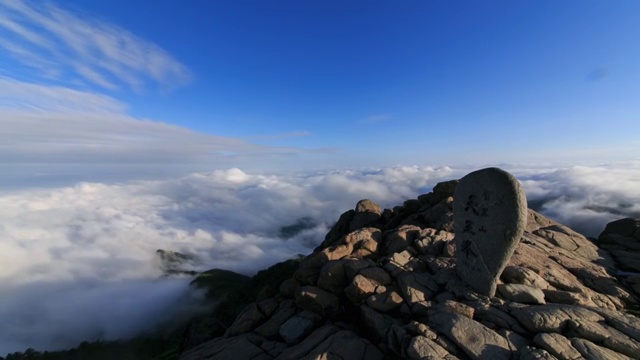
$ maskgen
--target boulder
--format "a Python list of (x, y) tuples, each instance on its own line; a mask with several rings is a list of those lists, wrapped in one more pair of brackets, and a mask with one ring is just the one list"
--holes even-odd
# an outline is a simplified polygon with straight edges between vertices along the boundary
[(444, 359), (448, 355), (450, 355), (446, 350), (435, 342), (423, 336), (416, 336), (412, 338), (407, 350), (407, 354), (408, 358), (413, 360), (434, 359)]
[(545, 295), (541, 289), (526, 285), (518, 284), (501, 284), (497, 286), (497, 288), (500, 295), (509, 300), (515, 302), (527, 304), (545, 304)]
[(492, 330), (473, 320), (458, 314), (449, 312), (439, 312), (429, 317), (429, 326), (441, 333), (443, 333), (466, 353), (471, 359), (481, 359), (510, 360), (512, 355), (507, 340)]
[(380, 206), (374, 202), (368, 199), (364, 199), (359, 201), (356, 206), (355, 213), (349, 225), (349, 230), (352, 231), (365, 227), (373, 225), (381, 218), (382, 210)]
[(305, 310), (311, 311), (323, 316), (332, 316), (338, 311), (340, 304), (338, 297), (335, 295), (317, 287), (310, 286), (306, 286), (301, 288), (295, 300), (296, 305)]
[(461, 179), (454, 194), (454, 217), (456, 240), (456, 265), (459, 276), (480, 294), (493, 296), (496, 288), (496, 281), (512, 255), (526, 227), (527, 215), (527, 204), (525, 195), (518, 181), (510, 174), (498, 168), (488, 168), (470, 173)]

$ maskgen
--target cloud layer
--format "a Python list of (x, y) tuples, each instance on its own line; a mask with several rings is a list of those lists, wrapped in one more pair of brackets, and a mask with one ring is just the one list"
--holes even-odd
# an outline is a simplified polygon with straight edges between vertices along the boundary
[(191, 76), (187, 68), (157, 45), (136, 36), (124, 29), (85, 14), (76, 14), (47, 2), (8, 0), (0, 4), (0, 47), (9, 52), (21, 62), (39, 71), (46, 77), (55, 79), (80, 80), (102, 88), (112, 90), (123, 87), (140, 90), (150, 85), (155, 85), (165, 88), (172, 88), (187, 83)]
[[(307, 253), (319, 243), (341, 212), (353, 207), (360, 198), (370, 197), (389, 207), (415, 194), (418, 188), (425, 191), (438, 180), (451, 177), (452, 170), (447, 168), (402, 167), (368, 171), (349, 171), (286, 176), (250, 175), (236, 169), (193, 175), (175, 180), (133, 182), (120, 185), (85, 183), (63, 188), (14, 191), (0, 197), (0, 262), (4, 263), (0, 270), (0, 319), (0, 354), (32, 347), (45, 349), (74, 346), (82, 340), (109, 339), (130, 335), (144, 325), (153, 325), (158, 314), (167, 314), (166, 307), (186, 295), (186, 280), (160, 281), (160, 265), (155, 256), (155, 249), (171, 250), (196, 256), (192, 269), (201, 270), (217, 267), (250, 274), (275, 262)], [(280, 238), (280, 227), (292, 225), (304, 217), (313, 219), (313, 226), (287, 239)], [(147, 309), (145, 314), (138, 314), (141, 307)]]
[[(161, 278), (160, 264), (154, 254), (156, 249), (177, 251), (197, 258), (188, 269), (201, 270), (217, 267), (250, 274), (275, 262), (308, 252), (321, 242), (328, 229), (341, 213), (363, 198), (370, 198), (388, 208), (430, 190), (436, 182), (460, 177), (471, 169), (434, 168), (413, 166), (377, 169), (282, 175), (249, 174), (237, 169), (198, 174), (172, 180), (140, 181), (121, 184), (81, 183), (76, 186), (41, 190), (18, 190), (0, 195), (0, 286), (0, 354), (32, 347), (46, 349), (74, 346), (82, 340), (111, 339), (130, 336), (155, 324), (172, 313), (166, 310), (189, 295), (186, 279)], [(625, 216), (640, 215), (640, 161), (612, 166), (562, 168), (558, 169), (513, 167), (508, 169), (523, 182), (531, 205), (552, 217), (589, 235), (596, 235), (608, 221)], [(283, 238), (280, 228), (295, 224), (302, 218), (312, 219), (308, 228), (290, 237)]]

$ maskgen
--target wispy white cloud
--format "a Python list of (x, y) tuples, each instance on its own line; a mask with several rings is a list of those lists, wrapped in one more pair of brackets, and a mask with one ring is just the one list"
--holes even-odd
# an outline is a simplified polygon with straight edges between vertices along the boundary
[[(158, 85), (164, 88), (172, 88), (183, 85), (189, 81), (191, 76), (187, 68), (156, 44), (143, 39), (118, 26), (85, 14), (78, 14), (52, 4), (26, 0), (7, 0), (0, 3), (0, 46), (26, 64), (40, 70), (46, 77), (57, 76), (78, 77), (88, 82), (107, 89), (114, 89), (123, 85), (140, 91), (150, 84)], [(48, 59), (41, 62), (37, 59)]]
[(0, 77), (0, 163), (93, 163), (124, 164), (128, 163), (173, 165), (195, 162), (211, 165), (225, 163), (231, 159), (236, 162), (256, 158), (287, 156), (307, 152), (301, 149), (260, 145), (237, 138), (225, 137), (202, 133), (171, 124), (132, 117), (125, 113), (126, 105), (115, 99), (104, 95), (65, 88), (27, 83)]
[[(101, 113), (120, 114), (127, 110), (127, 105), (111, 97), (96, 93), (76, 90), (59, 86), (50, 86), (20, 81), (5, 77), (0, 77), (0, 112), (16, 112), (33, 113), (46, 114), (65, 113), (69, 114), (78, 113)], [(48, 125), (57, 125), (53, 121)], [(14, 123), (19, 124), (17, 118)]]

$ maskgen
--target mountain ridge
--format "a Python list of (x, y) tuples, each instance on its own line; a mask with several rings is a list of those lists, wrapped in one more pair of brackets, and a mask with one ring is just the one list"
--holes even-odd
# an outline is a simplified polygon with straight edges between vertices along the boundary
[(623, 256), (612, 256), (611, 249), (619, 250), (621, 240), (610, 234), (621, 231), (613, 226), (601, 236), (613, 243), (607, 251), (582, 235), (530, 209), (526, 213), (526, 228), (498, 281), (496, 297), (482, 296), (457, 277), (453, 206), (457, 179), (437, 184), (432, 192), (407, 201), (392, 209), (382, 209), (371, 200), (361, 200), (354, 209), (342, 214), (321, 245), (302, 261), (292, 277), (281, 283), (277, 296), (256, 301), (244, 309), (223, 335), (182, 352), (181, 360), (244, 358), (249, 359), (372, 359), (392, 358), (429, 359), (577, 359), (581, 358), (624, 359), (640, 357), (640, 320), (625, 312), (638, 306), (638, 288), (630, 286), (626, 278), (616, 277)]

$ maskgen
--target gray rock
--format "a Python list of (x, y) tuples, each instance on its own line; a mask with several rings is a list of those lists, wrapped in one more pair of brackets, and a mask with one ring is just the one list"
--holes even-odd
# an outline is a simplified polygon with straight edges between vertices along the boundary
[(528, 215), (526, 197), (518, 181), (510, 174), (498, 168), (488, 168), (473, 172), (462, 178), (456, 188), (454, 196), (454, 221), (455, 225), (457, 270), (460, 277), (478, 292), (484, 295), (494, 296), (496, 288), (496, 281), (512, 255), (525, 229)]
[(495, 324), (500, 328), (509, 329), (516, 331), (520, 333), (524, 333), (525, 331), (521, 326), (519, 322), (513, 317), (507, 313), (495, 307), (487, 305), (482, 305), (475, 303), (473, 306), (475, 310), (474, 313), (474, 319), (481, 321), (487, 321), (491, 322)]
[(405, 301), (410, 305), (414, 303), (425, 301), (430, 299), (438, 289), (438, 285), (437, 284), (428, 273), (412, 273), (406, 272), (399, 275), (397, 278), (398, 287)]
[(358, 304), (366, 300), (366, 298), (375, 293), (377, 285), (372, 281), (368, 278), (362, 275), (358, 274), (353, 279), (349, 285), (345, 288), (344, 292), (347, 298), (352, 302)]
[(247, 359), (272, 359), (265, 351), (256, 344), (255, 335), (245, 334), (228, 338), (217, 338), (199, 345), (181, 354), (179, 360), (194, 360), (209, 359), (224, 360)]
[(592, 310), (605, 318), (607, 323), (628, 336), (640, 342), (640, 318), (632, 315), (617, 311), (613, 311), (604, 309), (596, 308), (590, 308)]
[(371, 280), (380, 285), (387, 285), (391, 284), (392, 280), (391, 276), (383, 269), (379, 267), (368, 267), (370, 268), (365, 268), (360, 271), (359, 274)]
[(359, 272), (360, 270), (368, 267), (372, 267), (376, 265), (372, 260), (366, 259), (354, 259), (350, 258), (345, 260), (344, 266), (344, 271), (346, 276), (349, 281), (353, 279)]
[(445, 349), (433, 341), (423, 336), (415, 336), (411, 341), (407, 350), (407, 354), (409, 359), (416, 360), (431, 359), (435, 360), (438, 359), (442, 359), (449, 354)]
[(512, 352), (510, 350), (507, 340), (492, 330), (477, 322), (456, 313), (444, 312), (436, 313), (429, 317), (428, 322), (431, 327), (441, 333), (443, 333), (458, 346), (463, 349), (466, 354), (473, 359), (484, 359), (507, 360), (511, 359)]
[(527, 285), (517, 284), (499, 284), (497, 287), (498, 291), (504, 298), (515, 302), (527, 304), (545, 304), (545, 296), (542, 290), (538, 288), (532, 287)]
[(407, 250), (397, 253), (392, 254), (389, 259), (383, 266), (384, 269), (394, 277), (405, 272), (419, 272), (424, 270), (426, 266), (422, 261), (415, 257)]
[(519, 350), (517, 359), (520, 360), (557, 360), (557, 358), (550, 354), (546, 350), (528, 346), (527, 346)]
[(387, 291), (380, 294), (374, 294), (369, 296), (366, 301), (367, 305), (376, 311), (387, 312), (397, 308), (403, 303), (403, 298), (395, 291)]
[(302, 339), (313, 329), (314, 325), (313, 320), (300, 316), (293, 316), (286, 321), (279, 329), (279, 333), (282, 338), (287, 344), (291, 344), (296, 343)]
[(545, 299), (547, 302), (563, 304), (575, 305), (579, 305), (586, 306), (592, 304), (591, 300), (589, 296), (583, 293), (557, 290), (542, 290), (544, 294)]
[(340, 304), (338, 297), (335, 295), (319, 288), (311, 286), (305, 286), (300, 289), (300, 291), (295, 300), (296, 305), (303, 309), (314, 312), (323, 316), (330, 316), (336, 313)]
[(548, 289), (550, 285), (544, 278), (535, 272), (533, 270), (518, 266), (506, 266), (501, 275), (501, 279), (506, 283), (527, 285), (541, 289)]
[(387, 337), (387, 333), (389, 330), (397, 321), (393, 318), (387, 315), (378, 312), (372, 309), (365, 305), (360, 305), (360, 314), (362, 322), (364, 326), (369, 332), (373, 337), (374, 341), (384, 341)]
[(520, 349), (526, 346), (530, 346), (530, 341), (528, 339), (517, 333), (509, 330), (503, 329), (497, 329), (497, 333), (504, 337), (508, 341), (511, 351), (516, 352)]
[(427, 325), (414, 320), (410, 320), (404, 327), (410, 333), (414, 335), (418, 335), (423, 336), (431, 340), (435, 340), (437, 338), (437, 334), (427, 326)]
[(252, 303), (246, 307), (234, 321), (232, 325), (228, 328), (225, 334), (227, 336), (232, 336), (244, 333), (254, 328), (261, 322), (265, 319), (265, 315), (260, 309), (256, 303)]
[(403, 356), (403, 354), (406, 354), (406, 349), (407, 349), (412, 338), (408, 333), (403, 327), (396, 324), (397, 325), (392, 325), (387, 334), (386, 342), (386, 346), (391, 352), (397, 356)]
[(330, 230), (325, 237), (324, 241), (314, 251), (318, 251), (331, 245), (349, 232), (349, 226), (355, 215), (355, 210), (349, 210), (341, 215), (339, 219), (336, 223)]
[(281, 360), (298, 360), (306, 355), (332, 335), (338, 332), (340, 329), (333, 325), (326, 325), (317, 329), (303, 340), (303, 341), (294, 346), (288, 348), (281, 353), (276, 359)]
[(301, 358), (301, 360), (318, 360), (341, 359), (360, 359), (383, 360), (384, 356), (375, 346), (365, 339), (361, 338), (351, 331), (341, 330), (329, 337), (314, 349), (306, 356)]
[(255, 329), (255, 333), (268, 338), (272, 337), (278, 334), (281, 325), (295, 313), (295, 309), (293, 307), (293, 300), (286, 300), (281, 303), (279, 307), (271, 317), (266, 322)]
[(640, 344), (623, 333), (608, 325), (602, 323), (585, 321), (581, 319), (576, 319), (568, 321), (568, 332), (581, 338), (593, 341), (619, 353), (635, 358), (640, 358)]
[(345, 274), (344, 267), (346, 260), (333, 260), (325, 264), (321, 269), (317, 283), (318, 287), (331, 292), (336, 293), (340, 293), (344, 287), (349, 283)]
[(474, 314), (475, 310), (474, 308), (468, 305), (455, 301), (450, 300), (446, 300), (433, 307), (435, 311), (444, 311), (453, 312), (471, 319), (473, 319)]
[(586, 321), (597, 322), (605, 319), (595, 312), (579, 306), (565, 305), (548, 304), (546, 305), (535, 305), (513, 308), (510, 311), (511, 315), (513, 316), (528, 330), (535, 333), (540, 332), (550, 332), (561, 333), (567, 325), (569, 320), (574, 319), (580, 319)]
[(361, 200), (357, 203), (354, 216), (349, 225), (349, 230), (352, 231), (365, 227), (372, 225), (379, 220), (382, 213), (382, 210), (379, 205), (369, 199), (365, 199)]
[(579, 351), (586, 360), (631, 360), (632, 358), (626, 356), (618, 353), (614, 351), (597, 345), (588, 340), (577, 338), (572, 338), (571, 341), (573, 347)]
[(569, 339), (559, 334), (551, 333), (539, 333), (534, 337), (533, 342), (538, 346), (544, 349), (561, 360), (578, 360), (582, 359), (582, 355), (573, 347)]
[(422, 229), (420, 227), (411, 225), (405, 225), (389, 231), (384, 234), (383, 243), (381, 250), (381, 254), (391, 254), (405, 250), (408, 247), (412, 245), (415, 239), (419, 237)]
[(607, 234), (616, 234), (629, 237), (633, 237), (636, 233), (639, 228), (640, 230), (640, 219), (626, 218), (613, 221), (607, 224), (604, 230), (600, 235), (600, 237)]

